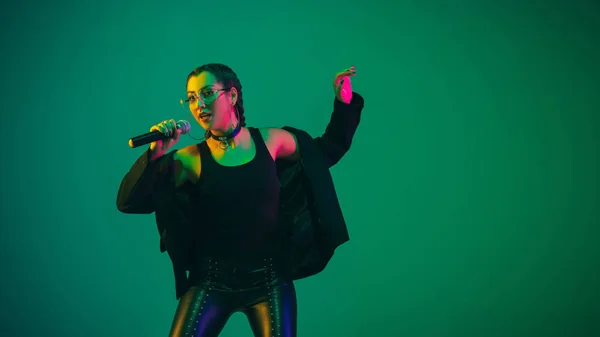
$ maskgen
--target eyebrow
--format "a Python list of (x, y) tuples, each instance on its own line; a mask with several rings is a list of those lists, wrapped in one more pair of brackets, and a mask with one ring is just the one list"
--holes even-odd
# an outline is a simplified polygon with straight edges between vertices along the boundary
[[(212, 85), (206, 85), (199, 90), (197, 91), (201, 91), (205, 89), (210, 87), (211, 88), (212, 88), (214, 84), (210, 84)], [(187, 91), (187, 93), (195, 93), (197, 92), (191, 91)]]

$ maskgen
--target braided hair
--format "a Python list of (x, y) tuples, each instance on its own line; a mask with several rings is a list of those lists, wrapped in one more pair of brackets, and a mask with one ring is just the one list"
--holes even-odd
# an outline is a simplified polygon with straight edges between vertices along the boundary
[[(246, 126), (244, 113), (242, 89), (241, 83), (234, 71), (229, 67), (223, 64), (215, 63), (209, 63), (196, 68), (189, 74), (186, 81), (186, 85), (190, 78), (198, 75), (203, 72), (208, 72), (215, 76), (217, 80), (223, 84), (225, 88), (236, 88), (238, 94), (236, 103), (234, 107), (241, 127)], [(211, 133), (207, 130), (207, 136)]]

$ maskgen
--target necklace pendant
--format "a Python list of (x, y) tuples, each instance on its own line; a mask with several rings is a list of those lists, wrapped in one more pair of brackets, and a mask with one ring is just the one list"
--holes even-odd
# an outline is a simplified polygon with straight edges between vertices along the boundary
[(228, 141), (225, 141), (221, 140), (218, 144), (219, 148), (224, 151), (228, 149), (229, 148), (229, 144)]

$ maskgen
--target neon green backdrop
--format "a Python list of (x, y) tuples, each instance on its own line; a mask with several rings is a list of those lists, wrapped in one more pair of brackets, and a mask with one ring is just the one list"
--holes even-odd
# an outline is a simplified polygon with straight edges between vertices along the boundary
[[(352, 239), (337, 252), (327, 271), (318, 276), (298, 282), (300, 336), (514, 337), (519, 336), (591, 337), (600, 335), (599, 274), (600, 175), (599, 122), (600, 93), (599, 5), (592, 1), (497, 2), (465, 1), (330, 1), (296, 2), (198, 1), (151, 4), (132, 0), (119, 4), (113, 1), (27, 2), (4, 4), (1, 13), (3, 134), (1, 188), (1, 336), (166, 336), (175, 308), (172, 272), (167, 255), (160, 254), (153, 216), (120, 215), (114, 204), (120, 180), (143, 149), (128, 149), (127, 140), (165, 118), (190, 118), (178, 105), (189, 70), (206, 62), (230, 64), (242, 81), (248, 123), (253, 126), (294, 126), (316, 135), (323, 131), (334, 103), (331, 82), (336, 72), (354, 64), (358, 74), (352, 84), (366, 99), (363, 119), (350, 153), (332, 170)], [(233, 317), (223, 332), (223, 337), (250, 336), (250, 329), (242, 314)], [(191, 135), (201, 136), (200, 127), (194, 124)], [(180, 147), (195, 140), (183, 137)]]

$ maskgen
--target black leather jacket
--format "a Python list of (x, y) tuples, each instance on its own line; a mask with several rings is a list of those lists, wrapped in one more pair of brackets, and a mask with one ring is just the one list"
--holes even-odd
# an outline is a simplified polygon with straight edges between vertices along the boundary
[[(317, 274), (325, 268), (333, 255), (335, 249), (349, 240), (348, 230), (341, 210), (329, 168), (336, 164), (350, 148), (364, 105), (364, 98), (357, 93), (353, 93), (351, 104), (344, 104), (335, 98), (333, 113), (323, 135), (314, 138), (304, 131), (289, 127), (282, 128), (296, 135), (300, 159), (293, 163), (283, 160), (276, 161), (281, 186), (280, 195), (280, 224), (289, 234), (292, 275), (295, 280)], [(155, 213), (157, 227), (160, 237), (160, 251), (168, 253), (173, 265), (177, 300), (184, 294), (188, 287), (186, 271), (190, 269), (187, 251), (190, 225), (186, 219), (187, 210), (195, 206), (189, 202), (189, 197), (185, 190), (175, 186), (176, 162), (172, 160), (175, 151), (172, 151), (148, 165), (148, 152), (143, 153), (122, 180), (117, 197), (117, 207), (122, 213), (141, 214)]]

